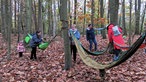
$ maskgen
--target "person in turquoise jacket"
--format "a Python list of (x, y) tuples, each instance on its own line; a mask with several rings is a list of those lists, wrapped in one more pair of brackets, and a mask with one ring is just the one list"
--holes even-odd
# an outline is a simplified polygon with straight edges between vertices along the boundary
[(69, 36), (70, 42), (71, 54), (73, 54), (73, 59), (75, 63), (76, 61), (76, 54), (77, 56), (76, 52), (77, 54), (77, 49), (73, 40), (71, 36), (71, 33), (73, 33), (75, 37), (79, 40), (80, 39), (80, 35), (79, 31), (75, 28), (75, 25), (71, 25), (73, 26), (69, 29)]

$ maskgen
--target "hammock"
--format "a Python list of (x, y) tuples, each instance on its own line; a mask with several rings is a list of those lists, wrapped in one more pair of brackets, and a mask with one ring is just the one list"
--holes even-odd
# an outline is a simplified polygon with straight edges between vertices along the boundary
[(84, 47), (81, 45), (84, 50), (84, 52), (85, 50), (87, 54), (88, 53), (90, 55), (96, 56), (101, 55), (105, 53), (109, 47), (109, 44), (108, 46), (105, 50), (101, 51), (92, 52), (88, 50)]
[(121, 54), (120, 58), (116, 61), (114, 61), (108, 64), (105, 64), (99, 63), (89, 57), (89, 56), (84, 50), (80, 44), (80, 43), (75, 37), (73, 34), (71, 34), (75, 43), (76, 46), (79, 54), (84, 63), (89, 66), (95, 69), (108, 69), (116, 66), (122, 63), (132, 56), (138, 49), (143, 42), (145, 38), (146, 34), (145, 33), (141, 35), (138, 39), (128, 50)]
[[(90, 54), (88, 55), (97, 56), (102, 55), (107, 52), (110, 52), (108, 53), (113, 54), (114, 53), (111, 48), (112, 48), (113, 45), (109, 43), (107, 48), (105, 50), (101, 51), (92, 52), (88, 50), (84, 47), (82, 46), (84, 45), (81, 45), (84, 50), (85, 52), (86, 50), (86, 53)], [(132, 46), (124, 46), (117, 44), (119, 43), (113, 42), (123, 50), (127, 50)], [(142, 43), (140, 47), (138, 48), (142, 48), (146, 47), (146, 43)], [(121, 51), (120, 54), (124, 52), (122, 51)]]
[[(113, 43), (118, 46), (122, 49), (124, 50), (128, 50), (131, 46), (123, 46), (115, 42)], [(146, 47), (146, 42), (145, 42), (141, 44), (139, 48), (143, 48)]]
[(24, 38), (24, 42), (27, 44), (29, 44), (30, 40), (31, 40), (32, 36), (31, 34), (26, 34), (28, 35)]
[[(49, 46), (50, 41), (48, 42), (43, 42), (38, 45), (38, 47), (39, 49), (44, 50)], [(28, 35), (24, 38), (24, 42), (27, 44), (29, 44), (30, 40), (32, 39), (32, 35), (30, 34), (26, 34)]]

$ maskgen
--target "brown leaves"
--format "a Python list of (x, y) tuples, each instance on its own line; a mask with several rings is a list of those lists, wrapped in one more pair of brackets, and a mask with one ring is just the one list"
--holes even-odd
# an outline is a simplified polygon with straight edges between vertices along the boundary
[[(7, 61), (6, 56), (3, 55), (2, 57), (0, 54), (0, 78), (1, 76), (3, 82), (8, 82), (6, 81), (15, 82), (27, 82), (31, 81), (40, 82), (99, 82), (100, 80), (99, 71), (91, 68), (84, 64), (82, 60), (80, 58), (78, 54), (77, 57), (77, 61), (78, 62), (74, 63), (72, 61), (73, 65), (71, 69), (67, 71), (63, 70), (64, 66), (64, 55), (63, 40), (59, 37), (57, 37), (56, 41), (52, 42), (46, 50), (42, 52), (41, 50), (38, 50), (37, 53), (38, 60), (37, 61), (33, 61), (29, 59), (30, 57), (30, 50), (27, 50), (26, 54), (25, 52), (22, 58), (18, 58), (18, 54), (14, 53), (10, 56), (13, 58), (9, 61)], [(105, 80), (109, 82), (145, 82), (146, 80), (146, 64), (145, 59), (146, 61), (146, 56), (142, 49), (139, 49), (135, 54), (134, 56), (129, 59), (125, 62), (118, 66), (105, 71), (107, 72)], [(104, 55), (93, 57), (94, 56), (90, 56), (98, 62), (103, 62), (103, 63), (107, 62), (107, 63), (112, 61), (112, 56), (114, 55), (107, 53), (104, 54)], [(108, 40), (106, 39), (101, 39), (103, 38), (99, 35), (97, 35), (98, 49), (98, 50), (102, 50), (106, 48), (108, 43)], [(89, 48), (89, 45), (85, 38), (86, 37), (83, 37), (80, 39), (84, 47)], [(5, 53), (6, 51), (4, 47), (0, 52), (1, 52)]]

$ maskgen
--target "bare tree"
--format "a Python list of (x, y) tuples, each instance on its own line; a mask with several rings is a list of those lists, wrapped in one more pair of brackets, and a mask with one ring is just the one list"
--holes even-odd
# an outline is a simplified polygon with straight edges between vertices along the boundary
[(60, 19), (62, 22), (62, 28), (64, 29), (63, 32), (64, 45), (65, 57), (65, 68), (63, 69), (67, 70), (70, 69), (71, 65), (72, 65), (71, 62), (71, 54), (69, 45), (69, 41), (68, 30), (67, 31), (68, 26), (67, 13), (67, 0), (60, 0)]
[[(104, 13), (103, 2), (104, 4), (103, 0), (100, 0), (100, 14), (101, 18), (104, 18)], [(102, 33), (103, 40), (104, 39), (106, 38), (105, 30), (103, 30)], [(101, 27), (104, 27), (104, 24), (102, 22)]]
[(109, 8), (110, 18), (110, 23), (112, 23), (116, 25), (118, 24), (118, 14), (119, 4), (119, 0), (109, 0), (109, 6), (110, 10)]
[(91, 23), (94, 27), (94, 19), (95, 9), (95, 5), (94, 0), (91, 0)]
[(77, 22), (77, 19), (76, 21), (77, 17), (77, 0), (74, 0), (74, 24), (78, 23)]
[(127, 35), (126, 25), (125, 20), (125, 0), (123, 0), (122, 3), (122, 21), (123, 33), (125, 35)]
[[(130, 12), (129, 25), (129, 29), (131, 29), (132, 20), (132, 0), (129, 1), (130, 5)], [(129, 32), (129, 40), (128, 41), (130, 46), (131, 44), (131, 30)]]
[(140, 22), (139, 23), (140, 19), (140, 14), (141, 4), (141, 0), (135, 0), (135, 34), (139, 34), (139, 30)]

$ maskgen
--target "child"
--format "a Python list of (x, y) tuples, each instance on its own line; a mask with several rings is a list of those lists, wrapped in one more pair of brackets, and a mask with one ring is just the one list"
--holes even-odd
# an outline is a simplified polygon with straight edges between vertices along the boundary
[(23, 52), (25, 52), (25, 48), (23, 42), (24, 41), (20, 41), (17, 46), (17, 50), (19, 53), (19, 57), (22, 57), (23, 56)]

